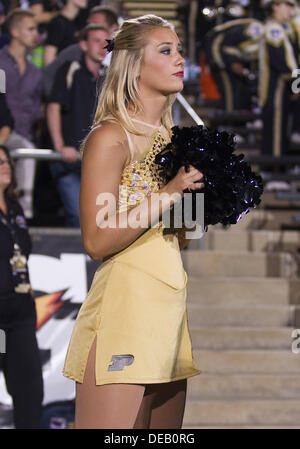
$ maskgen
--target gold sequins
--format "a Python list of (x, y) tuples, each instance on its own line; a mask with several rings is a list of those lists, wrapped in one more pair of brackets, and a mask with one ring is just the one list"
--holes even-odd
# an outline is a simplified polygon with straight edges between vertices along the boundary
[[(121, 188), (119, 194), (118, 210), (122, 211), (139, 204), (139, 202), (152, 193), (156, 192), (164, 186), (166, 182), (158, 166), (155, 162), (155, 157), (162, 149), (167, 142), (158, 129), (156, 133), (149, 149), (144, 156), (142, 160), (135, 161), (126, 166), (122, 173), (121, 182)], [(127, 188), (122, 188), (123, 186)]]

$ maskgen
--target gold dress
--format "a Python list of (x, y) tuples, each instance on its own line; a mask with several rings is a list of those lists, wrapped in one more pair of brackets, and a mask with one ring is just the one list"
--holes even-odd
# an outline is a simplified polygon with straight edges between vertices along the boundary
[[(66, 358), (63, 375), (82, 384), (90, 348), (96, 336), (96, 357), (95, 376), (97, 385), (116, 383), (163, 383), (187, 378), (202, 373), (194, 364), (186, 310), (186, 291), (187, 275), (183, 267), (178, 240), (178, 236), (175, 232), (166, 234), (160, 221), (157, 226), (146, 229), (144, 233), (126, 248), (104, 260), (95, 273), (92, 284), (79, 312), (75, 323)], [(130, 162), (122, 172), (121, 185), (127, 187), (126, 198), (119, 196), (118, 211), (122, 209), (124, 202), (129, 206), (138, 204), (145, 196), (157, 191), (165, 184), (154, 162), (155, 157), (167, 143), (169, 138), (162, 129), (137, 120), (135, 121), (152, 128), (148, 144), (140, 154), (139, 158)], [(130, 142), (131, 151), (134, 145)]]

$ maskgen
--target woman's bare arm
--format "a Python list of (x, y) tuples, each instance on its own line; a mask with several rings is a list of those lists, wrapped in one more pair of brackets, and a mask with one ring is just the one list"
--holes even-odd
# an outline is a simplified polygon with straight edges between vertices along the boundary
[[(146, 229), (150, 227), (152, 222), (158, 220), (162, 213), (170, 208), (174, 201), (159, 202), (158, 207), (151, 209), (151, 195), (142, 200), (139, 205), (118, 214), (113, 209), (107, 210), (107, 202), (100, 201), (105, 197), (113, 198), (117, 203), (122, 172), (130, 157), (126, 137), (124, 132), (119, 125), (107, 122), (90, 133), (83, 153), (80, 198), (80, 219), (84, 246), (88, 254), (95, 260), (100, 259), (124, 249), (141, 235)], [(179, 198), (186, 183), (194, 182), (199, 176), (199, 171), (187, 174), (182, 169), (175, 178), (157, 193), (166, 193), (168, 200), (173, 193), (179, 193)], [(137, 213), (143, 224), (133, 227), (129, 226), (121, 227), (123, 222), (127, 222), (131, 213)], [(100, 227), (104, 220), (109, 216), (115, 219), (115, 226)]]
[[(102, 208), (107, 207), (107, 204), (99, 205), (101, 195), (112, 194), (117, 203), (119, 192), (119, 186), (121, 182), (121, 176), (123, 169), (129, 160), (129, 152), (125, 134), (118, 124), (104, 123), (100, 127), (94, 130), (87, 139), (83, 156), (82, 165), (81, 185), (80, 196), (80, 217), (83, 240), (84, 245), (87, 252), (92, 258), (96, 260), (119, 251), (126, 247), (142, 234), (146, 230), (144, 227), (132, 228), (128, 226), (124, 228), (119, 228), (120, 220), (124, 219), (128, 219), (128, 214), (133, 210), (121, 212), (117, 214), (110, 210), (111, 215), (115, 215), (116, 221), (116, 227), (110, 227), (100, 228), (99, 217)], [(109, 214), (104, 214), (106, 219)]]

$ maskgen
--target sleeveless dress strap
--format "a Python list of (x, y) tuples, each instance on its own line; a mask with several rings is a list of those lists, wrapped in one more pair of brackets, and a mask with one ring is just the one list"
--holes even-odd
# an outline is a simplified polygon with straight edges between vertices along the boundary
[(134, 153), (134, 147), (132, 139), (129, 132), (126, 129), (126, 128), (121, 125), (127, 137), (129, 148), (131, 156), (131, 160), (133, 159)]
[(155, 128), (159, 128), (163, 126), (162, 125), (158, 126), (153, 125), (143, 121), (136, 119), (132, 118), (132, 121), (134, 121), (138, 123), (143, 124), (147, 126), (149, 126), (155, 129)]
[[(104, 119), (112, 120), (115, 121), (121, 126), (125, 133), (127, 138), (129, 149), (131, 157), (130, 162), (132, 162), (134, 158), (135, 154), (135, 145), (133, 137), (132, 137), (130, 132), (119, 122), (113, 116), (109, 115)], [(134, 118), (132, 118), (132, 121), (139, 123), (152, 128), (153, 130), (158, 129), (162, 132), (163, 136), (167, 139), (166, 130), (164, 126), (163, 125), (157, 126), (148, 123)]]
[(141, 124), (151, 127), (154, 129), (159, 129), (162, 134), (167, 141), (169, 137), (169, 135), (164, 125), (156, 126), (140, 120), (133, 118), (132, 117), (132, 121), (134, 121)]

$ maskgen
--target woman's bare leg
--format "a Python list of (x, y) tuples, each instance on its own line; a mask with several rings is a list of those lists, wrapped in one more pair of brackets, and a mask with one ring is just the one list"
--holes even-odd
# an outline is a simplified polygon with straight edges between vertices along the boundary
[(182, 425), (185, 407), (187, 380), (183, 380), (166, 383), (161, 383), (154, 386), (156, 392), (154, 401), (153, 402), (149, 428), (154, 429), (180, 429)]
[(150, 421), (151, 417), (153, 403), (155, 399), (156, 394), (156, 390), (152, 388), (152, 384), (148, 385), (147, 384), (146, 387), (144, 394), (138, 413), (134, 426), (134, 429), (148, 429), (150, 425)]
[(128, 429), (132, 429), (135, 423), (142, 400), (145, 389), (145, 385), (128, 384), (109, 384), (97, 386), (95, 380), (95, 365), (96, 343), (96, 337), (89, 353), (83, 384), (76, 383), (76, 397), (75, 420), (74, 427), (77, 429), (119, 429), (123, 428)]

